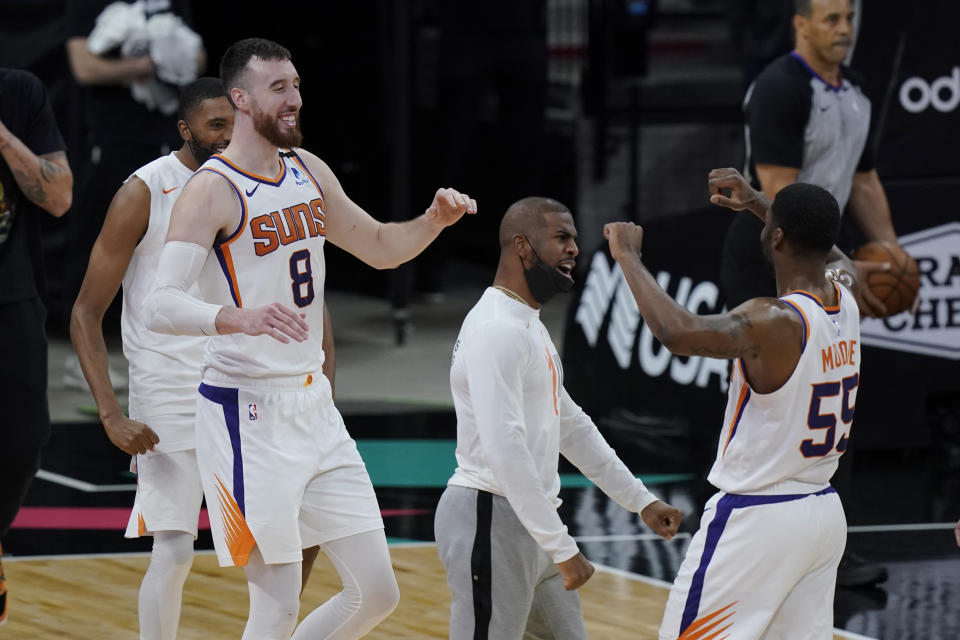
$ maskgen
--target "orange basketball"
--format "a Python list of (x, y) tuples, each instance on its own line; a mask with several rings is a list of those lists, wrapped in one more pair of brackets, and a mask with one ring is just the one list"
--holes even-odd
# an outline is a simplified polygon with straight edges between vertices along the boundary
[(870, 242), (858, 248), (853, 257), (858, 260), (890, 263), (890, 270), (885, 272), (878, 271), (869, 274), (866, 283), (872, 293), (885, 304), (888, 316), (897, 314), (911, 307), (918, 292), (920, 281), (917, 263), (901, 246), (887, 242)]

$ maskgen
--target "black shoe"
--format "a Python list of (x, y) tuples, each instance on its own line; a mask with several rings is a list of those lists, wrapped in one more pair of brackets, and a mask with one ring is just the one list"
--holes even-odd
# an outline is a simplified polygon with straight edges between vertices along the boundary
[(853, 553), (845, 553), (841, 560), (837, 572), (837, 587), (858, 587), (872, 585), (886, 581), (888, 577), (888, 572), (885, 566), (878, 564), (871, 563)]

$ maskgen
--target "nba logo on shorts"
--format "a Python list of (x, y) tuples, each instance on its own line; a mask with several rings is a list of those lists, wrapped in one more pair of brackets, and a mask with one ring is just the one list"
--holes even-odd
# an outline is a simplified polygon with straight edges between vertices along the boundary
[(249, 419), (252, 421), (257, 420), (257, 405), (252, 403), (248, 405)]

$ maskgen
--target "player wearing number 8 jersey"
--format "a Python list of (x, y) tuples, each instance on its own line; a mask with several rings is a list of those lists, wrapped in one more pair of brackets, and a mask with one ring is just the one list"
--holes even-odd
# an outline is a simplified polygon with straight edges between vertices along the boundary
[[(197, 407), (197, 453), (219, 563), (244, 567), (250, 592), (250, 610), (243, 639), (289, 639), (298, 621), (301, 549), (319, 544), (340, 575), (344, 589), (306, 616), (293, 638), (359, 639), (393, 610), (399, 598), (376, 498), (366, 469), (333, 402), (329, 384), (321, 372), (324, 357), (321, 348), (325, 242), (329, 240), (376, 268), (392, 268), (416, 256), (447, 226), (476, 210), (476, 202), (453, 189), (440, 189), (424, 214), (403, 224), (380, 224), (348, 198), (329, 166), (299, 145), (300, 78), (284, 46), (254, 37), (234, 43), (224, 54), (219, 75), (236, 112), (233, 137), (223, 153), (209, 160), (186, 185), (174, 208), (153, 291), (145, 304), (151, 329), (172, 334), (209, 335)], [(199, 280), (202, 300), (188, 294), (189, 287)]]
[[(199, 284), (204, 300), (217, 304), (252, 309), (281, 300), (295, 310), (311, 328), (322, 326), (322, 294), (325, 277), (323, 247), (326, 237), (323, 191), (295, 150), (285, 149), (277, 153), (272, 174), (264, 176), (245, 171), (224, 155), (213, 155), (197, 172), (212, 175), (228, 184), (241, 208), (236, 230), (216, 241), (199, 274)], [(213, 336), (205, 366), (224, 374), (253, 378), (300, 375), (320, 371), (324, 353), (295, 341), (284, 344), (269, 335), (250, 336), (237, 333)]]
[(660, 631), (660, 640), (724, 637), (742, 639), (777, 638), (824, 640), (832, 638), (832, 607), (837, 568), (846, 542), (846, 523), (840, 499), (829, 483), (849, 439), (859, 377), (859, 311), (852, 292), (825, 277), (827, 266), (851, 269), (843, 258), (833, 261), (840, 216), (836, 200), (824, 189), (799, 182), (781, 189), (772, 205), (733, 169), (711, 172), (712, 202), (736, 209), (749, 209), (765, 221), (760, 241), (776, 272), (779, 298), (754, 298), (724, 314), (697, 317), (676, 304), (659, 286), (640, 260), (642, 229), (630, 223), (612, 223), (605, 228), (612, 256), (619, 262), (646, 324), (672, 353), (736, 359), (715, 463), (708, 479), (719, 491), (706, 504), (700, 527), (691, 542), (670, 593)]

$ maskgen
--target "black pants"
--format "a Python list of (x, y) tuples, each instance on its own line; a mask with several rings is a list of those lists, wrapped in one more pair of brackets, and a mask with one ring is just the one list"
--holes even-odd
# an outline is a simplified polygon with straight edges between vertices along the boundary
[(44, 306), (39, 297), (15, 302), (0, 304), (0, 541), (4, 538), (9, 530), (38, 468), (40, 450), (49, 438), (50, 424), (46, 393), (47, 385), (47, 346), (45, 329), (46, 313)]

